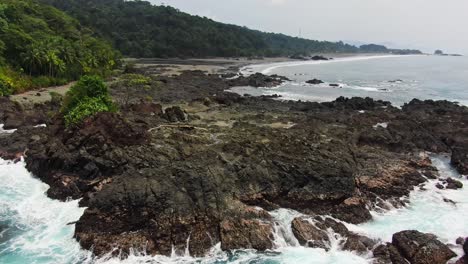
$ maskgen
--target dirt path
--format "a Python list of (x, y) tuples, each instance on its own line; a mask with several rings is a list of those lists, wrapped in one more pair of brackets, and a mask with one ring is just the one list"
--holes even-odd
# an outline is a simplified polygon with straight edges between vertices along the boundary
[(55, 92), (61, 95), (65, 95), (66, 93), (75, 82), (70, 83), (65, 85), (45, 88), (42, 88), (38, 90), (34, 90), (19, 94), (13, 95), (11, 96), (11, 100), (18, 102), (25, 106), (25, 107), (47, 102), (51, 100), (50, 92)]

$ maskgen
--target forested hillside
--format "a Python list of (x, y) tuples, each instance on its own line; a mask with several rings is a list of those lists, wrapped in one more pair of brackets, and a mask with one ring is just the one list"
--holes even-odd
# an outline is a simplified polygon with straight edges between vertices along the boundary
[(187, 14), (169, 6), (155, 6), (145, 1), (103, 0), (41, 0), (67, 12), (76, 18), (83, 24), (92, 28), (102, 36), (112, 42), (114, 46), (126, 56), (137, 57), (171, 57), (182, 56), (191, 57), (214, 56), (282, 56), (297, 54), (307, 55), (311, 53), (322, 52), (360, 52), (359, 48), (340, 42), (315, 41), (291, 37), (281, 34), (265, 33), (238, 26), (219, 23), (207, 18)]
[(104, 75), (110, 72), (118, 62), (119, 54), (106, 42), (93, 37), (90, 30), (82, 27), (79, 22), (54, 7), (32, 0), (0, 0), (0, 96), (22, 91), (32, 88), (64, 83), (75, 79), (84, 74), (95, 74)]

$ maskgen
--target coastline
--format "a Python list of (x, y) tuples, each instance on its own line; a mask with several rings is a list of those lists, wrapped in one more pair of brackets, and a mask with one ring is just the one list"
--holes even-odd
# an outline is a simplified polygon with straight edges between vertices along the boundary
[[(117, 247), (127, 254), (133, 249), (145, 248), (144, 254), (153, 255), (204, 256), (220, 243), (221, 250), (227, 251), (245, 248), (262, 252), (294, 246), (275, 229), (280, 222), (284, 228), (294, 227), (295, 233), (289, 233), (305, 248), (329, 249), (326, 229), (331, 228), (346, 239), (337, 242), (345, 250), (371, 253), (375, 245), (389, 246), (383, 241), (371, 242), (364, 236), (342, 228), (340, 221), (355, 224), (363, 223), (373, 219), (369, 209), (383, 206), (382, 199), (398, 207), (406, 205), (400, 198), (408, 196), (413, 188), (428, 181), (424, 177), (437, 177), (437, 171), (423, 153), (429, 151), (440, 153), (450, 151), (448, 145), (436, 138), (457, 137), (450, 147), (462, 151), (452, 157), (462, 173), (468, 161), (462, 159), (468, 150), (463, 148), (466, 136), (456, 132), (464, 126), (463, 119), (468, 109), (445, 102), (424, 102), (416, 100), (403, 109), (396, 109), (386, 102), (360, 98), (346, 99), (342, 98), (330, 103), (279, 102), (267, 97), (243, 97), (223, 92), (227, 86), (236, 84), (216, 76), (193, 72), (186, 72), (178, 76), (169, 77), (157, 76), (153, 88), (144, 90), (136, 89), (131, 93), (131, 106), (116, 114), (103, 113), (87, 120), (85, 125), (66, 129), (60, 119), (46, 119), (47, 127), (34, 128), (38, 119), (25, 120), (13, 134), (0, 138), (0, 149), (3, 157), (14, 157), (28, 148), (26, 160), (27, 168), (50, 187), (46, 195), (57, 200), (81, 199), (80, 206), (87, 207), (76, 225), (74, 235), (83, 249), (93, 250), (97, 257), (106, 255)], [(24, 113), (2, 100), (2, 115), (12, 127), (11, 115), (16, 113), (18, 118), (37, 115), (40, 111)], [(305, 217), (318, 222), (320, 238), (310, 238), (318, 244), (306, 244), (311, 227)], [(281, 208), (293, 209), (305, 216), (295, 216), (292, 222), (281, 222)], [(115, 100), (125, 95), (126, 89), (117, 86), (112, 89)], [(149, 96), (165, 101), (162, 105), (142, 100)], [(414, 127), (415, 119), (424, 129)], [(386, 126), (375, 126), (389, 121)], [(451, 121), (447, 127), (447, 116)], [(152, 190), (149, 197), (146, 190)]]
[[(184, 71), (191, 70), (200, 70), (211, 74), (220, 73), (237, 73), (240, 69), (254, 65), (263, 65), (276, 63), (280, 63), (303, 62), (303, 60), (294, 59), (287, 57), (283, 57), (249, 58), (242, 57), (238, 58), (209, 58), (205, 59), (201, 58), (185, 59), (172, 58), (167, 59), (149, 58), (144, 59), (130, 58), (125, 59), (125, 61), (135, 63), (137, 68), (146, 67), (161, 67), (161, 75), (168, 76), (175, 74), (179, 74)], [(331, 58), (367, 57), (380, 56), (384, 54), (374, 53), (317, 53), (313, 55)]]
[[(40, 114), (57, 111), (59, 106), (47, 104), (28, 110), (18, 108), (8, 99), (1, 99), (0, 122), (17, 131), (0, 138), (0, 157), (14, 159), (26, 154), (25, 162), (28, 170), (50, 186), (46, 196), (56, 200), (80, 199), (80, 206), (87, 208), (75, 225), (74, 236), (84, 250), (93, 250), (96, 259), (137, 252), (148, 258), (156, 257), (195, 258), (210, 255), (215, 248), (219, 252), (235, 252), (239, 249), (249, 249), (255, 252), (282, 252), (288, 248), (326, 254), (327, 250), (336, 256), (351, 257), (359, 263), (369, 262), (370, 256), (384, 260), (386, 252), (404, 252), (384, 239), (370, 237), (343, 226), (343, 222), (354, 224), (368, 223), (373, 217), (372, 212), (380, 208), (405, 208), (408, 195), (425, 184), (440, 184), (442, 192), (450, 192), (448, 181), (428, 158), (427, 152), (440, 153), (453, 152), (451, 163), (463, 174), (468, 174), (468, 137), (463, 133), (468, 109), (449, 102), (414, 100), (402, 109), (394, 108), (390, 103), (366, 98), (340, 98), (326, 103), (279, 101), (267, 96), (245, 97), (223, 91), (242, 82), (253, 81), (260, 86), (277, 84), (281, 79), (262, 77), (258, 80), (247, 77), (232, 80), (199, 72), (186, 72), (173, 76), (154, 75), (150, 68), (143, 68), (141, 74), (151, 77), (151, 85), (146, 89), (114, 85), (111, 90), (112, 98), (119, 103), (126, 97), (131, 97), (129, 105), (122, 106), (120, 114), (102, 113), (88, 119), (81, 126), (66, 128), (61, 117)], [(451, 247), (461, 256), (460, 248), (444, 244), (431, 236), (411, 232), (407, 234), (411, 242), (421, 238), (436, 244), (444, 259), (453, 257)], [(34, 127), (44, 122), (47, 127)]]

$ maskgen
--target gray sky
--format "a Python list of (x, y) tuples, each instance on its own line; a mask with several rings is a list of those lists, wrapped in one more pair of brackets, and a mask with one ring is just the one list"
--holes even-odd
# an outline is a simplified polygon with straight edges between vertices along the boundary
[(283, 33), (298, 37), (300, 29), (304, 38), (336, 41), (341, 40), (351, 42), (378, 43), (397, 48), (417, 48), (427, 52), (432, 52), (436, 49), (442, 49), (446, 52), (468, 54), (468, 0), (162, 0), (149, 0), (153, 3), (158, 4), (164, 3), (189, 13), (208, 17), (221, 22), (235, 24), (265, 31)]

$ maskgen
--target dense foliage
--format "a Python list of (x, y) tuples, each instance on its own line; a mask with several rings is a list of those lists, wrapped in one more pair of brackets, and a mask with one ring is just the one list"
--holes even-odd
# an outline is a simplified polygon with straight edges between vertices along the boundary
[(361, 45), (359, 49), (360, 49), (360, 52), (367, 53), (385, 53), (400, 54), (404, 55), (411, 54), (422, 54), (422, 52), (418, 50), (406, 49), (389, 49), (386, 47), (382, 45), (370, 44), (366, 44), (368, 45)]
[(62, 110), (67, 126), (77, 124), (86, 118), (100, 112), (113, 112), (117, 110), (115, 105), (112, 101), (109, 94), (108, 89), (104, 82), (100, 77), (94, 76), (83, 76), (67, 93), (63, 101)]
[(317, 41), (291, 37), (281, 34), (265, 33), (238, 26), (219, 23), (207, 18), (187, 14), (169, 6), (155, 6), (145, 1), (103, 0), (41, 0), (67, 12), (78, 19), (81, 23), (92, 28), (105, 38), (112, 42), (114, 46), (125, 55), (135, 57), (167, 57), (244, 56), (282, 56), (302, 54), (307, 55), (318, 52), (360, 52), (360, 48), (340, 42)]
[(104, 75), (110, 72), (118, 62), (118, 55), (109, 44), (92, 36), (89, 30), (80, 26), (79, 22), (53, 7), (33, 0), (0, 0), (0, 83), (10, 83), (12, 93), (31, 88), (59, 84), (75, 79), (84, 74), (97, 74)]

